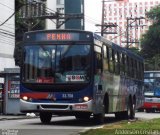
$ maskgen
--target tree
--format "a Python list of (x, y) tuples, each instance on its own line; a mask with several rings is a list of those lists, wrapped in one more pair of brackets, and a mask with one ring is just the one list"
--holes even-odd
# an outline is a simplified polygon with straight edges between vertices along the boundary
[(157, 6), (152, 9), (147, 13), (146, 14), (147, 18), (153, 22), (154, 23), (150, 26), (148, 31), (142, 36), (141, 41), (142, 48), (141, 53), (144, 58), (145, 58), (146, 62), (147, 70), (160, 70), (160, 67), (157, 65), (159, 65), (159, 61), (156, 60), (160, 58), (158, 54), (160, 54), (160, 5), (159, 5)]
[(32, 30), (40, 30), (44, 29), (45, 25), (45, 21), (43, 19), (43, 21), (39, 19), (26, 20), (22, 19), (20, 14), (19, 11), (19, 10), (25, 6), (29, 5), (28, 4), (27, 1), (29, 0), (15, 0), (15, 6), (16, 4), (15, 10), (16, 8), (15, 21), (15, 37), (16, 43), (14, 53), (15, 65), (20, 66), (21, 66), (22, 50), (22, 45), (23, 45), (22, 41), (24, 33), (28, 31), (28, 22), (31, 21), (33, 25), (32, 28)]

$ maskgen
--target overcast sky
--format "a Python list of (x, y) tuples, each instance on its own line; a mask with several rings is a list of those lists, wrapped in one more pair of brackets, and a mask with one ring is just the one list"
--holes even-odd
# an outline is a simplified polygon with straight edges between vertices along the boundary
[(100, 31), (100, 27), (96, 27), (95, 25), (97, 24), (101, 24), (102, 12), (102, 0), (84, 0), (85, 4), (85, 23), (86, 21), (85, 26), (85, 30), (94, 31), (92, 32)]

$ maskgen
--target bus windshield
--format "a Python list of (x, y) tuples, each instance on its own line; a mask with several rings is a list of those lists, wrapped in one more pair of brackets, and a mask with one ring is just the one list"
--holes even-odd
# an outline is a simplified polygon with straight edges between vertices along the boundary
[(145, 92), (153, 91), (154, 85), (154, 79), (144, 79), (144, 82), (145, 86), (144, 84), (145, 88)]
[(86, 83), (90, 81), (90, 69), (91, 65), (90, 60), (91, 49), (90, 45), (77, 45), (73, 44), (75, 45), (25, 45), (24, 50), (25, 50), (24, 55), (24, 64), (23, 77), (22, 81), (28, 83)]

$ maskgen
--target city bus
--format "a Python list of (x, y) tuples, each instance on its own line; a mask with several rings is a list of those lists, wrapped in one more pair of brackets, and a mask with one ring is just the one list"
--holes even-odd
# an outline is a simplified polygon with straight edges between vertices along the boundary
[(144, 98), (145, 98), (143, 107), (141, 109), (145, 110), (147, 113), (151, 112), (160, 111), (160, 71), (145, 71), (144, 74)]
[(20, 100), (20, 106), (21, 112), (27, 113), (28, 112), (34, 112), (39, 113), (40, 119), (42, 123), (48, 123), (51, 121), (52, 115), (69, 115), (75, 116), (76, 119), (88, 119), (93, 118), (96, 123), (103, 123), (106, 113), (114, 113), (116, 118), (125, 118), (133, 119), (135, 115), (135, 109), (143, 105), (143, 58), (142, 58), (128, 50), (117, 45), (94, 33), (93, 32), (77, 30), (44, 30), (42, 31), (38, 31), (28, 32), (24, 34), (22, 46), (22, 57), (20, 61), (21, 71)]

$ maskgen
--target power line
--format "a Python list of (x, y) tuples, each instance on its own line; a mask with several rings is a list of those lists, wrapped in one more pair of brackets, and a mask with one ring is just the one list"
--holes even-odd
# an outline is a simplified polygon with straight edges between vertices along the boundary
[(16, 12), (15, 11), (12, 15), (7, 18), (4, 22), (0, 24), (0, 26), (4, 25), (8, 20), (14, 16)]
[(15, 36), (10, 36), (0, 32), (0, 35), (5, 37), (6, 38), (15, 39)]
[(16, 36), (5, 32), (0, 31), (0, 33), (13, 37), (14, 37)]
[(0, 29), (1, 30), (3, 31), (14, 35), (15, 33), (10, 32), (12, 31), (3, 30), (5, 29)]
[(12, 10), (15, 10), (10, 7), (2, 3), (0, 3), (0, 5), (2, 5)]
[(13, 12), (13, 14), (10, 14), (12, 15), (8, 17), (4, 22), (0, 24), (0, 26), (4, 25), (9, 19), (10, 21), (10, 17), (11, 18), (18, 12), (20, 8), (26, 5), (29, 5), (27, 4), (23, 4), (23, 5), (18, 8), (18, 9)]
[(16, 38), (12, 38), (7, 36), (0, 33), (0, 38), (8, 41), (14, 41), (15, 39)]
[[(11, 24), (5, 23), (5, 25), (10, 25), (8, 26), (13, 25), (15, 24)], [(3, 22), (1, 21), (0, 21), (1, 23)]]

